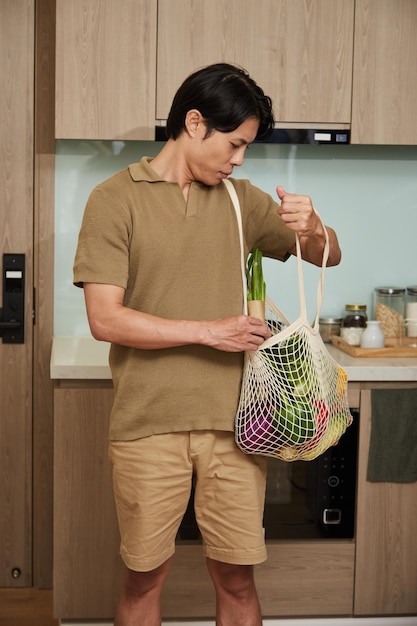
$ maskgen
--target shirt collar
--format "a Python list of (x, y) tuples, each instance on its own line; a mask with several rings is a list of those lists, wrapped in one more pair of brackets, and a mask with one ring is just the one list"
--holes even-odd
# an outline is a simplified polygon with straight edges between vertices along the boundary
[(150, 165), (153, 157), (148, 157), (144, 156), (139, 162), (129, 165), (128, 167), (130, 175), (133, 181), (138, 182), (142, 181), (149, 182), (163, 182), (163, 180), (153, 169)]

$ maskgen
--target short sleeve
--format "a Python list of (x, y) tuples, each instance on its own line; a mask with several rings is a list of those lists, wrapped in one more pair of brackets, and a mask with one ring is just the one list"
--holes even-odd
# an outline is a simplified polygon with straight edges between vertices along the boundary
[(90, 195), (85, 210), (79, 235), (73, 270), (74, 272), (73, 279), (76, 286), (81, 287), (87, 282), (117, 285), (126, 289), (128, 278), (129, 252), (129, 244), (131, 228), (131, 218), (128, 208), (122, 205), (117, 197), (98, 186)]

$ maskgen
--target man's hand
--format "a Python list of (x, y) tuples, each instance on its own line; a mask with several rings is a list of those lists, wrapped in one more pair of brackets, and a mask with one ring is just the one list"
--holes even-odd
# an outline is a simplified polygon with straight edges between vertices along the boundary
[(324, 237), (324, 231), (319, 217), (313, 207), (312, 202), (310, 197), (302, 195), (287, 193), (282, 186), (278, 186), (276, 190), (281, 203), (278, 213), (288, 228), (297, 232), (299, 236), (319, 236)]
[[(319, 216), (314, 208), (310, 197), (296, 194), (288, 194), (282, 186), (278, 186), (276, 190), (281, 203), (278, 213), (287, 227), (295, 232), (299, 235), (302, 258), (307, 261), (317, 266), (321, 266), (323, 257), (323, 252), (325, 244), (325, 234), (324, 227)], [(327, 266), (337, 265), (341, 259), (341, 252), (335, 231), (329, 227), (326, 227), (329, 238), (329, 254), (327, 262)], [(296, 256), (296, 245), (289, 251)]]
[(209, 346), (219, 350), (230, 352), (239, 352), (249, 350), (255, 350), (262, 344), (264, 340), (272, 335), (266, 323), (256, 318), (244, 315), (243, 315), (207, 322), (207, 335), (204, 335), (204, 343)]

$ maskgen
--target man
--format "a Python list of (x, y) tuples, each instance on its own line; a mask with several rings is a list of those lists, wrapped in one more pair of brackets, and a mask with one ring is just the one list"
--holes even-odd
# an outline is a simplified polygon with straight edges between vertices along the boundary
[[(255, 350), (270, 334), (266, 323), (243, 314), (239, 239), (235, 213), (223, 181), (242, 163), (247, 147), (257, 138), (267, 135), (275, 124), (270, 100), (244, 70), (227, 64), (216, 64), (202, 69), (188, 77), (175, 95), (167, 123), (168, 140), (155, 159), (145, 158), (98, 186), (91, 194), (84, 215), (74, 269), (74, 283), (84, 288), (88, 318), (94, 338), (111, 343), (110, 362), (116, 395), (110, 421), (110, 455), (112, 460), (114, 487), (121, 537), (121, 553), (127, 571), (115, 618), (115, 626), (155, 626), (161, 623), (160, 596), (174, 551), (176, 534), (188, 502), (193, 474), (196, 478), (195, 510), (204, 545), (207, 566), (215, 588), (218, 626), (260, 626), (262, 619), (253, 576), (253, 566), (267, 559), (262, 529), (266, 466), (264, 458), (242, 454), (234, 442), (234, 420), (239, 396), (244, 350)], [(267, 256), (283, 261), (295, 252), (295, 232), (299, 233), (304, 260), (321, 265), (325, 232), (309, 198), (287, 193), (280, 185), (277, 189), (280, 205), (247, 181), (233, 180), (241, 206), (246, 254), (257, 246)], [(330, 240), (329, 266), (339, 263), (341, 254), (334, 230), (328, 229)]]

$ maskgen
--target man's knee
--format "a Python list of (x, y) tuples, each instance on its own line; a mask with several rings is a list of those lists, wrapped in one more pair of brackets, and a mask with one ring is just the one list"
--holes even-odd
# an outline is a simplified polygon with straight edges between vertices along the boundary
[(139, 572), (126, 568), (126, 572), (124, 582), (124, 592), (131, 597), (140, 597), (149, 593), (155, 592), (160, 593), (170, 568), (171, 563), (171, 559), (169, 559), (156, 569), (145, 572)]
[(210, 575), (216, 588), (235, 597), (244, 597), (253, 593), (255, 585), (254, 582), (254, 569), (252, 565), (235, 565), (207, 559), (207, 564)]

